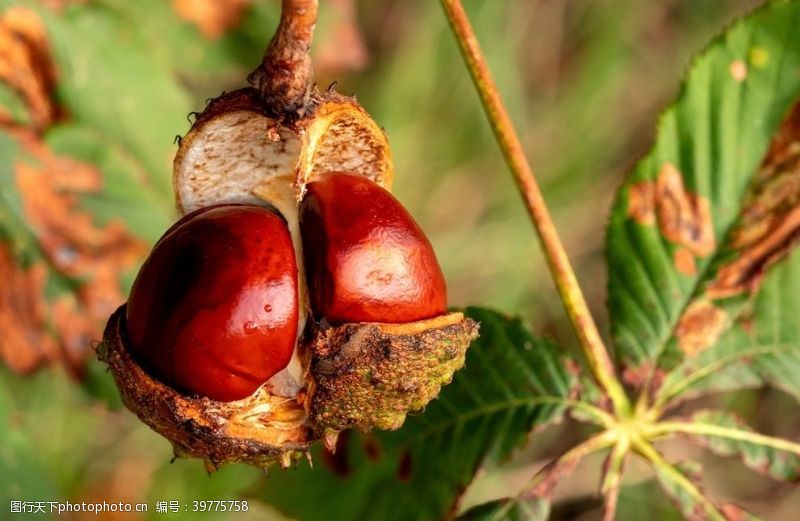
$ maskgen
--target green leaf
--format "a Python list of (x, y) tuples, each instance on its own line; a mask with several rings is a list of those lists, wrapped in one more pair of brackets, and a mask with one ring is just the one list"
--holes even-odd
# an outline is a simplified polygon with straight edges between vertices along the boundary
[(768, 274), (749, 312), (742, 315), (714, 346), (692, 357), (686, 359), (666, 375), (657, 396), (657, 403), (671, 406), (704, 393), (729, 391), (768, 384), (781, 389), (800, 400), (800, 325), (794, 312), (797, 297), (800, 293), (800, 251), (795, 251), (790, 258)]
[(685, 520), (663, 494), (656, 480), (648, 480), (635, 484), (623, 486), (620, 492), (617, 514), (617, 520), (632, 520), (639, 519), (646, 511), (648, 521), (681, 521)]
[(733, 456), (741, 458), (745, 465), (754, 470), (779, 480), (795, 482), (800, 478), (800, 444), (759, 434), (750, 429), (744, 422), (732, 414), (722, 411), (700, 411), (692, 415), (690, 423), (666, 422), (660, 427), (665, 431), (682, 432), (689, 435), (693, 440), (719, 455), (729, 457)]
[(352, 434), (343, 440), (335, 456), (323, 456), (317, 450), (313, 472), (302, 464), (294, 471), (272, 473), (257, 495), (296, 519), (359, 519), (372, 518), (388, 520), (440, 519), (457, 508), (458, 500), (480, 466), (496, 464), (525, 442), (530, 432), (562, 418), (578, 388), (578, 376), (568, 371), (568, 360), (562, 351), (552, 344), (532, 337), (518, 319), (510, 319), (489, 310), (469, 309), (466, 314), (481, 323), (481, 337), (468, 349), (466, 367), (456, 374), (452, 383), (444, 388), (437, 400), (430, 403), (423, 414), (409, 417), (401, 430), (365, 436)]
[[(146, 181), (147, 173), (125, 150), (89, 126), (78, 124), (64, 124), (51, 129), (46, 136), (46, 142), (54, 152), (83, 161), (99, 169), (103, 176), (103, 185), (100, 191), (83, 195), (80, 207), (90, 213), (98, 224), (103, 225), (116, 220), (126, 223), (135, 234), (153, 244), (176, 218), (175, 205), (172, 197), (165, 197)], [(169, 178), (169, 173), (165, 171), (159, 175)]]
[(509, 498), (503, 499), (486, 503), (473, 507), (458, 517), (458, 521), (499, 521), (503, 520), (518, 521), (546, 521), (550, 515), (550, 506), (549, 502), (539, 498), (527, 500), (517, 500)]
[(40, 460), (40, 453), (18, 421), (14, 419), (15, 413), (11, 393), (5, 384), (0, 380), (0, 466), (3, 470), (0, 474), (0, 504), (6, 513), (10, 510), (10, 501), (55, 501), (60, 498), (60, 494), (47, 469)]
[[(648, 387), (681, 362), (709, 350), (743, 311), (760, 284), (760, 275), (783, 258), (795, 242), (800, 189), (788, 183), (797, 170), (797, 155), (790, 144), (798, 139), (794, 115), (786, 127), (788, 142), (776, 141), (762, 166), (769, 146), (800, 93), (800, 40), (795, 36), (800, 17), (800, 1), (772, 1), (731, 28), (695, 61), (678, 101), (661, 117), (654, 148), (636, 167), (619, 191), (608, 229), (609, 301), (615, 345), (629, 381), (636, 386)], [(800, 381), (800, 371), (787, 370), (780, 382)], [(800, 342), (799, 329), (786, 330), (788, 342)]]
[(705, 496), (697, 484), (700, 478), (700, 466), (691, 462), (680, 465), (673, 465), (669, 463), (649, 444), (638, 444), (637, 449), (650, 463), (662, 488), (672, 501), (674, 505), (686, 519), (695, 519), (713, 521), (755, 520), (757, 518), (733, 505), (716, 506)]
[[(504, 519), (527, 519), (534, 521), (547, 518), (550, 514), (551, 508), (551, 501), (554, 489), (563, 478), (571, 474), (582, 459), (591, 454), (608, 448), (617, 442), (612, 457), (621, 452), (627, 453), (628, 446), (627, 442), (620, 444), (617, 438), (617, 433), (606, 430), (580, 443), (559, 457), (554, 459), (538, 471), (516, 496), (493, 501), (474, 507), (463, 514), (460, 518), (493, 521)], [(617, 449), (621, 446), (625, 446), (623, 452)], [(624, 453), (619, 459), (624, 460)]]
[[(24, 131), (0, 134), (0, 249), (9, 251), (21, 269), (45, 271), (43, 282), (30, 290), (20, 313), (41, 308), (36, 317), (22, 317), (30, 327), (29, 341), (4, 346), (3, 353), (32, 352), (17, 369), (31, 370), (40, 363), (62, 361), (79, 372), (92, 340), (101, 338), (103, 322), (122, 303), (148, 245), (156, 240), (175, 218), (170, 171), (175, 132), (187, 127), (185, 116), (190, 107), (190, 97), (169, 64), (151, 58), (140, 43), (144, 24), (129, 24), (119, 12), (93, 4), (55, 12), (31, 2), (22, 2), (41, 16), (58, 73), (56, 100), (66, 117), (40, 135)], [(14, 99), (0, 94), (0, 110), (13, 110)], [(89, 384), (98, 390), (98, 379)]]
[(186, 116), (193, 108), (190, 96), (177, 80), (172, 69), (162, 61), (153, 59), (144, 46), (138, 44), (145, 40), (141, 32), (146, 24), (130, 24), (126, 17), (110, 9), (86, 8), (65, 10), (61, 15), (50, 14), (45, 10), (41, 11), (47, 27), (59, 72), (58, 96), (76, 122), (89, 125), (129, 154), (138, 164), (155, 190), (167, 201), (172, 201), (170, 166), (175, 151), (174, 136), (187, 127)]

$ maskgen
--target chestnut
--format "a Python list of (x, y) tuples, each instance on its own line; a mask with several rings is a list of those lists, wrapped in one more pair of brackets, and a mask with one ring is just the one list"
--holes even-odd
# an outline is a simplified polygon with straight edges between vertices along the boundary
[(325, 318), (332, 325), (363, 322), (408, 323), (435, 317), (447, 312), (447, 293), (445, 280), (431, 245), (421, 229), (397, 199), (386, 190), (363, 176), (346, 172), (332, 172), (316, 175), (306, 187), (307, 191), (301, 203), (299, 217), (305, 263), (312, 310), (317, 319)]
[(222, 204), (201, 209), (187, 215), (170, 228), (154, 247), (134, 282), (127, 307), (127, 332), (132, 356), (149, 372), (161, 381), (180, 391), (222, 401), (238, 400), (251, 395), (265, 382), (288, 364), (295, 348), (298, 332), (298, 308), (297, 265), (291, 238), (285, 220), (274, 212), (258, 206), (231, 204)]
[(323, 439), (330, 448), (341, 430), (398, 429), (409, 411), (422, 410), (464, 364), (466, 351), (478, 334), (478, 324), (459, 312), (446, 312), (447, 294), (443, 276), (428, 239), (390, 192), (394, 175), (391, 152), (383, 131), (355, 101), (332, 91), (314, 94), (306, 111), (286, 117), (266, 111), (259, 91), (247, 87), (213, 99), (181, 141), (174, 161), (173, 182), (178, 209), (186, 215), (159, 240), (134, 283), (129, 300), (110, 317), (97, 356), (107, 363), (125, 405), (144, 422), (172, 443), (176, 457), (202, 457), (209, 472), (228, 462), (245, 462), (265, 468), (276, 462), (285, 468), (308, 452), (312, 442)]

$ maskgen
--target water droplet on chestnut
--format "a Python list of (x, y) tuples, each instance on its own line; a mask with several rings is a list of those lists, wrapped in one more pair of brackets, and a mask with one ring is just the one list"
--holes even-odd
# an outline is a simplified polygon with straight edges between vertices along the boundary
[[(257, 206), (227, 204), (203, 208), (187, 215), (169, 229), (154, 247), (134, 282), (127, 308), (127, 327), (132, 353), (139, 363), (154, 376), (177, 390), (223, 401), (237, 400), (251, 395), (258, 387), (288, 364), (296, 344), (298, 324), (297, 266), (291, 239), (285, 220), (274, 212)], [(268, 306), (280, 311), (266, 317), (263, 312)]]

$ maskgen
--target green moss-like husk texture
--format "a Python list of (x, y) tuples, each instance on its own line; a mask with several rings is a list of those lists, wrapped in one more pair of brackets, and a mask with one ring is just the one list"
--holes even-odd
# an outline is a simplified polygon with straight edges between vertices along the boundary
[(369, 432), (372, 428), (394, 430), (402, 425), (408, 412), (421, 409), (439, 393), (441, 386), (450, 382), (454, 373), (463, 366), (468, 345), (478, 336), (478, 324), (457, 312), (439, 319), (396, 327), (382, 324), (349, 324), (317, 332), (311, 344), (311, 371), (309, 413), (311, 423), (318, 434), (325, 435), (351, 428)]

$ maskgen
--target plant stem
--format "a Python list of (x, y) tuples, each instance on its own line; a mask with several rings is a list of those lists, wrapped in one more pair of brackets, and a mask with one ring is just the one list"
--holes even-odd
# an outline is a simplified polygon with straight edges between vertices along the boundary
[(248, 76), (248, 81), (261, 92), (261, 96), (267, 110), (277, 117), (299, 113), (303, 111), (308, 104), (313, 83), (313, 69), (309, 53), (317, 18), (318, 0), (282, 0), (281, 20), (275, 34), (270, 42), (260, 65)]
[(604, 345), (545, 203), (542, 194), (489, 69), (470, 23), (459, 0), (440, 0), (479, 95), (499, 145), (525, 202), (527, 210), (538, 234), (550, 270), (555, 280), (559, 294), (586, 356), (590, 368), (598, 382), (609, 396), (618, 415), (625, 416), (630, 415), (630, 403), (616, 375), (607, 350)]

